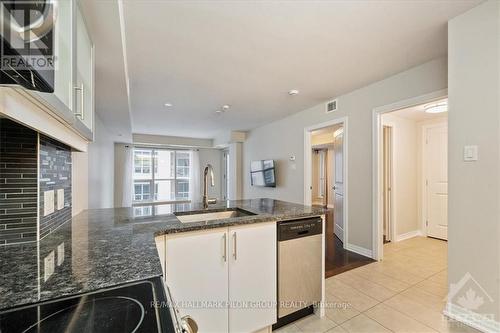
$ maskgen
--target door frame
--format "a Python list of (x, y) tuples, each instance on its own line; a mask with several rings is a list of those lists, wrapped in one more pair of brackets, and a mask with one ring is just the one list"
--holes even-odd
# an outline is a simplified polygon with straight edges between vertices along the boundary
[(426, 182), (428, 178), (428, 169), (427, 165), (428, 159), (427, 153), (428, 154), (426, 141), (427, 139), (427, 130), (433, 128), (438, 128), (444, 125), (448, 128), (448, 123), (445, 121), (441, 121), (436, 123), (422, 125), (421, 140), (422, 138), (422, 156), (421, 160), (422, 176), (422, 189), (421, 194), (422, 210), (421, 231), (424, 236), (428, 236), (427, 216), (428, 208), (428, 187)]
[[(396, 242), (396, 225), (394, 217), (395, 217), (395, 201), (396, 199), (394, 195), (395, 182), (394, 171), (394, 140), (396, 128), (395, 124), (391, 122), (386, 122), (386, 124), (382, 124), (382, 131), (384, 127), (389, 127), (391, 135), (390, 140), (390, 174), (390, 178), (391, 190), (389, 195), (390, 199), (390, 204), (389, 219), (390, 223), (389, 228), (389, 237), (391, 242)], [(383, 158), (382, 161), (382, 175), (384, 171), (383, 168)], [(384, 144), (383, 137), (382, 138), (382, 145)], [(383, 149), (380, 153), (383, 154)], [(383, 235), (383, 228), (382, 230), (382, 237)], [(383, 192), (383, 185), (382, 190)], [(382, 224), (383, 226), (383, 219)], [(382, 133), (383, 136), (383, 130)], [(383, 201), (382, 204), (383, 207)]]
[(343, 178), (344, 182), (343, 219), (344, 224), (343, 235), (344, 240), (343, 245), (344, 249), (348, 247), (348, 191), (349, 188), (348, 183), (348, 117), (346, 116), (310, 126), (304, 128), (304, 205), (310, 206), (312, 202), (312, 192), (311, 188), (312, 184), (312, 152), (311, 133), (316, 130), (340, 124), (343, 124)]
[(414, 106), (432, 102), (440, 99), (447, 98), (448, 94), (448, 89), (442, 89), (426, 94), (403, 100), (390, 104), (374, 108), (372, 112), (372, 131), (373, 135), (372, 140), (372, 194), (372, 231), (373, 259), (380, 261), (383, 257), (383, 218), (382, 214), (383, 210), (382, 190), (382, 172), (383, 170), (380, 145), (382, 141), (382, 129), (381, 116), (385, 113), (387, 113)]

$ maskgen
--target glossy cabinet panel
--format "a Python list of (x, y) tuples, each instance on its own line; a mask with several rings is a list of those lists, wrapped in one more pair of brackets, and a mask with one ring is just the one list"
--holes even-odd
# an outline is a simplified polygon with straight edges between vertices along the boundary
[(93, 57), (94, 47), (92, 41), (87, 29), (86, 23), (81, 11), (80, 6), (77, 6), (76, 15), (76, 74), (74, 90), (75, 94), (74, 108), (75, 114), (83, 123), (88, 129), (93, 130), (94, 112), (94, 86), (93, 82), (94, 78), (94, 55)]

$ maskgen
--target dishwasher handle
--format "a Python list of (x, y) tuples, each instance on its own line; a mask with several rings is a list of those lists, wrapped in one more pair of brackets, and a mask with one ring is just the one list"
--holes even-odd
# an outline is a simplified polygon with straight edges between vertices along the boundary
[(278, 229), (278, 240), (283, 241), (305, 237), (322, 234), (322, 218), (311, 218), (305, 219), (279, 222)]

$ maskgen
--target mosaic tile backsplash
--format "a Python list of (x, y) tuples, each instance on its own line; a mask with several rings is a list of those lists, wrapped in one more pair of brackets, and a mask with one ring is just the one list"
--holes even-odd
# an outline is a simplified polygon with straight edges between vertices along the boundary
[[(39, 169), (40, 203), (39, 216), (40, 222), (40, 239), (44, 237), (66, 222), (71, 219), (72, 212), (71, 201), (72, 203), (71, 189), (71, 174), (72, 170), (71, 149), (67, 146), (44, 135), (40, 134), (39, 143), (40, 171)], [(47, 191), (53, 191), (54, 199), (54, 212), (44, 217), (44, 212), (45, 198), (44, 193)], [(59, 198), (58, 193), (59, 189), (64, 191), (64, 201), (60, 206), (58, 202)], [(58, 209), (58, 206), (63, 208)]]
[(0, 244), (22, 243), (36, 240), (37, 232), (37, 132), (4, 118), (0, 118)]

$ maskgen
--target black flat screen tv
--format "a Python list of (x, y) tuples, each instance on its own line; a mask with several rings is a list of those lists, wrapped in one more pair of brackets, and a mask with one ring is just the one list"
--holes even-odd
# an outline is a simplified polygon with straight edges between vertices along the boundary
[(250, 170), (251, 174), (251, 185), (253, 186), (276, 187), (275, 169), (275, 165), (274, 160), (262, 160), (258, 161), (252, 161)]

